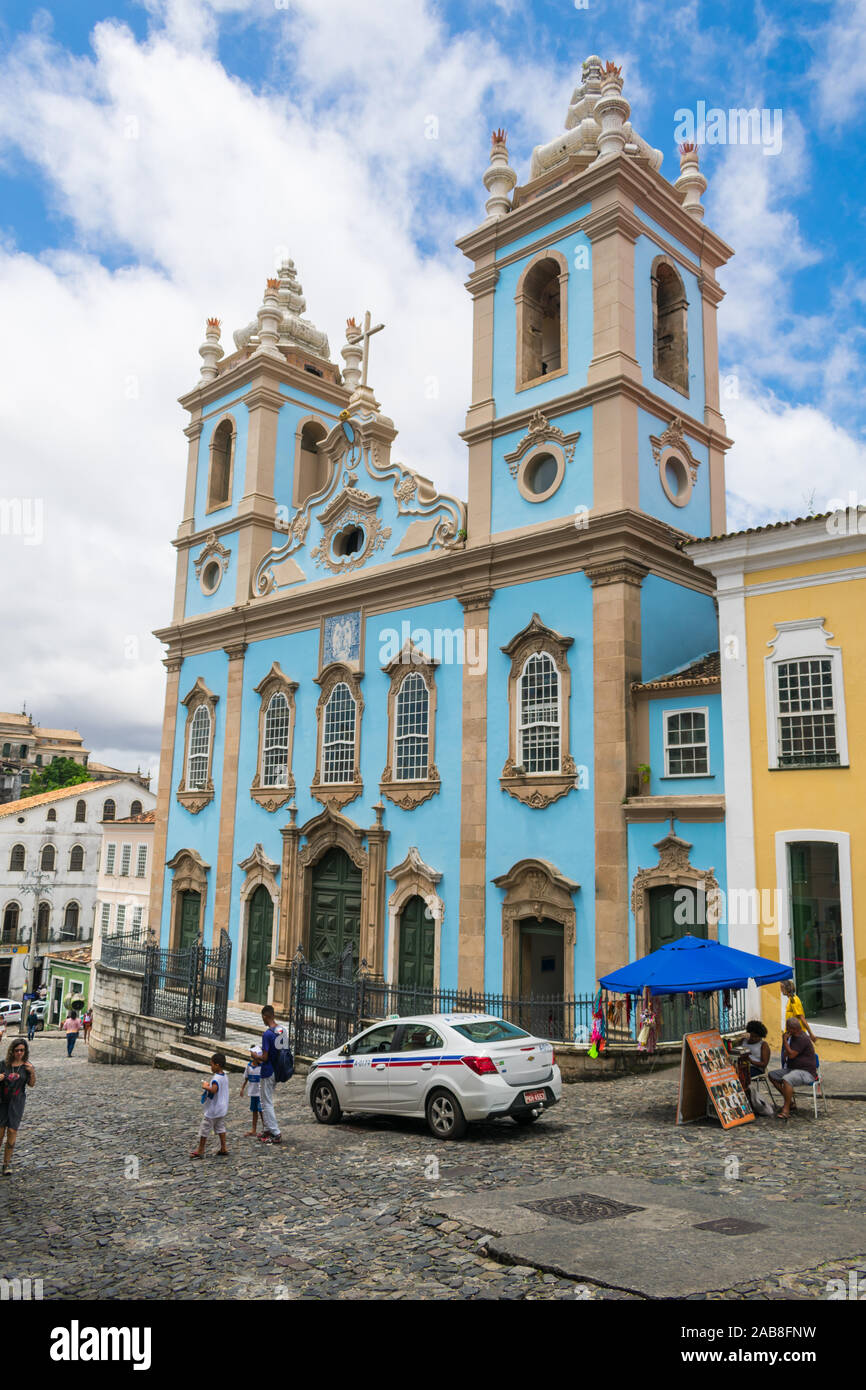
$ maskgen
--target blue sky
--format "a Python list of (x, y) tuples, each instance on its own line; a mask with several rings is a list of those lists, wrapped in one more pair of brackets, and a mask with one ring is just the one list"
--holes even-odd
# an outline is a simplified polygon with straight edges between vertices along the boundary
[(708, 223), (734, 246), (719, 321), (726, 419), (736, 443), (729, 460), (729, 523), (739, 525), (824, 507), (833, 497), (866, 496), (866, 410), (863, 377), (866, 0), (761, 5), (594, 1), (579, 9), (572, 0), (351, 3), (347, 0), (152, 0), (138, 5), (77, 0), (43, 8), (0, 3), (0, 283), (6, 328), (0, 347), (0, 433), (7, 470), (3, 494), (44, 499), (44, 537), (39, 545), (6, 535), (0, 545), (0, 580), (18, 594), (0, 686), (0, 708), (30, 706), (45, 723), (77, 724), (102, 758), (156, 764), (162, 693), (161, 650), (149, 633), (170, 615), (174, 535), (182, 503), (185, 444), (177, 396), (195, 384), (205, 314), (223, 317), (223, 341), (256, 312), (264, 277), (284, 250), (297, 261), (311, 317), (339, 351), (345, 317), (369, 307), (389, 325), (375, 345), (373, 385), (400, 430), (400, 457), (447, 488), (466, 494), (465, 451), (458, 438), (468, 395), (469, 303), (462, 286), (468, 266), (452, 242), (482, 219), (489, 131), (506, 125), (512, 162), (525, 182), (532, 148), (560, 132), (583, 58), (594, 52), (622, 63), (635, 129), (664, 154), (663, 175), (676, 178), (676, 110), (763, 106), (782, 113), (782, 151), (724, 144), (702, 149)]

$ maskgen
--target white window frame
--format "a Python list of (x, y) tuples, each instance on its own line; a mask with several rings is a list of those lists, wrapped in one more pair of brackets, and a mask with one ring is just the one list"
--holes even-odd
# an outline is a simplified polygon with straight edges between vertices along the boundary
[[(395, 694), (393, 720), (393, 771), (394, 781), (415, 782), (426, 779), (430, 758), (430, 691), (420, 671), (410, 670), (402, 678)], [(407, 682), (414, 676), (420, 681), (425, 707), (426, 731), (425, 735), (411, 734), (398, 735), (400, 715), (400, 703), (407, 688)], [(399, 772), (400, 764), (399, 751), (401, 743), (417, 738), (424, 741), (425, 745), (424, 759), (420, 771), (411, 773), (409, 777), (401, 777)]]
[[(686, 780), (694, 778), (712, 776), (710, 760), (710, 744), (709, 707), (688, 706), (663, 711), (663, 737), (665, 777), (678, 780)], [(707, 768), (706, 772), (682, 772), (674, 773), (670, 771), (670, 748), (668, 740), (668, 722), (670, 718), (680, 716), (684, 714), (699, 714), (704, 717), (705, 725), (705, 744), (678, 745), (678, 747), (706, 747), (706, 756)]]
[(105, 876), (115, 876), (116, 843), (107, 843), (106, 850)]
[[(791, 911), (791, 894), (788, 845), (793, 842), (813, 841), (837, 844), (839, 879), (846, 1015), (850, 1023), (844, 1028), (814, 1023), (807, 1015), (807, 1020), (816, 1036), (851, 1043), (860, 1043), (859, 1009), (857, 993), (850, 836), (848, 832), (810, 829), (776, 831), (776, 881), (780, 897), (779, 954), (782, 963), (793, 967)], [(784, 1022), (784, 998), (781, 1007), (781, 1021)]]
[(101, 919), (100, 928), (103, 934), (107, 932), (110, 928), (111, 906), (110, 902), (101, 903)]
[(556, 723), (544, 726), (557, 729), (557, 769), (546, 771), (527, 771), (527, 775), (533, 778), (562, 777), (563, 750), (562, 675), (550, 651), (542, 650), (528, 653), (521, 667), (516, 680), (516, 743), (514, 754), (515, 765), (523, 767), (523, 697), (522, 684), (529, 663), (536, 658), (545, 657), (552, 666), (557, 685), (556, 714)]
[(120, 934), (125, 926), (126, 912), (126, 904), (118, 904), (116, 908), (116, 931)]
[(142, 931), (143, 907), (141, 904), (133, 907), (132, 928), (133, 931), (140, 935)]
[(848, 747), (842, 657), (841, 648), (828, 645), (834, 634), (824, 628), (825, 618), (819, 617), (774, 624), (777, 636), (767, 643), (772, 652), (765, 659), (765, 679), (768, 762), (769, 769), (789, 771), (811, 771), (808, 764), (797, 766), (782, 765), (779, 758), (780, 728), (777, 669), (780, 664), (807, 659), (830, 659), (833, 688), (833, 710), (836, 722), (836, 744), (839, 756), (838, 764), (817, 765), (824, 768), (848, 767)]
[(130, 876), (132, 849), (131, 843), (123, 843), (121, 847), (121, 859), (119, 873), (120, 876), (126, 877)]
[(146, 878), (147, 869), (148, 847), (147, 843), (139, 843), (137, 846), (137, 855), (135, 876), (138, 878)]
[[(358, 703), (347, 680), (343, 680), (336, 683), (330, 693), (323, 709), (322, 724), (322, 754), (321, 758), (322, 772), (322, 784), (337, 787), (353, 784), (357, 759)], [(350, 737), (334, 738), (328, 742), (328, 726), (329, 712), (334, 702), (336, 693), (341, 687), (345, 688), (353, 709), (353, 721)], [(329, 775), (327, 764), (327, 749), (349, 747), (351, 751), (350, 765), (348, 771), (348, 775), (338, 778)]]

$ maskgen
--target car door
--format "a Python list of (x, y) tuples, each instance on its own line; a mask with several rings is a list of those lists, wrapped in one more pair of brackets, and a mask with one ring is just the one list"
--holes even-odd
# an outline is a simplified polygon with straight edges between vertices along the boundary
[(445, 1046), (442, 1036), (430, 1024), (410, 1022), (402, 1025), (394, 1041), (393, 1052), (388, 1071), (390, 1088), (391, 1108), (403, 1113), (423, 1111), (426, 1095), (436, 1078), (439, 1062)]
[(393, 1023), (373, 1028), (348, 1045), (349, 1055), (352, 1063), (351, 1067), (345, 1069), (345, 1108), (371, 1110), (386, 1110), (390, 1108), (390, 1101), (388, 1072), (392, 1045), (398, 1025)]

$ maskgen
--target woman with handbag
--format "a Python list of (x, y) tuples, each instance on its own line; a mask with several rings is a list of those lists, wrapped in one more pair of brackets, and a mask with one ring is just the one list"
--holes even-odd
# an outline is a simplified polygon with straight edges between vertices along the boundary
[(35, 1069), (29, 1061), (29, 1046), (23, 1037), (14, 1038), (7, 1051), (5, 1064), (0, 1072), (0, 1145), (6, 1139), (2, 1171), (3, 1176), (10, 1176), (13, 1150), (25, 1108), (26, 1088), (35, 1085)]

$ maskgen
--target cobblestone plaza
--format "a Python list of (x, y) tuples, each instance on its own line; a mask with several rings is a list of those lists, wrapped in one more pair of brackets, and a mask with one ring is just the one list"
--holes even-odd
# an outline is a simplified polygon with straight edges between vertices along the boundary
[[(285, 1143), (277, 1149), (243, 1136), (250, 1116), (237, 1074), (230, 1077), (229, 1161), (216, 1162), (213, 1142), (203, 1165), (188, 1160), (200, 1118), (198, 1075), (129, 1066), (89, 1066), (83, 1046), (68, 1061), (63, 1041), (38, 1034), (32, 1055), (38, 1073), (15, 1150), (14, 1172), (0, 1187), (3, 1277), (42, 1279), (45, 1300), (246, 1298), (333, 1299), (624, 1299), (636, 1295), (528, 1266), (500, 1263), (486, 1253), (489, 1232), (437, 1214), (438, 1203), (570, 1178), (580, 1180), (642, 1177), (664, 1193), (686, 1189), (723, 1203), (737, 1190), (758, 1198), (770, 1227), (777, 1204), (800, 1201), (860, 1219), (866, 1214), (866, 1111), (861, 1100), (838, 1100), (816, 1122), (807, 1111), (785, 1126), (768, 1119), (726, 1135), (713, 1123), (675, 1127), (676, 1071), (565, 1087), (562, 1104), (529, 1130), (506, 1123), (472, 1127), (465, 1142), (437, 1145), (420, 1122), (357, 1117), (332, 1128), (317, 1125), (306, 1105), (300, 1077), (277, 1090)], [(801, 1269), (789, 1239), (779, 1237), (779, 1272), (743, 1282), (703, 1296), (736, 1299), (827, 1298), (830, 1279), (866, 1278), (866, 1251)]]

